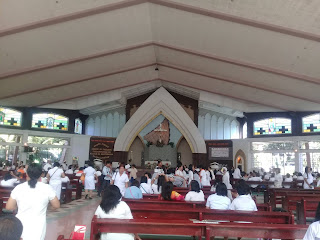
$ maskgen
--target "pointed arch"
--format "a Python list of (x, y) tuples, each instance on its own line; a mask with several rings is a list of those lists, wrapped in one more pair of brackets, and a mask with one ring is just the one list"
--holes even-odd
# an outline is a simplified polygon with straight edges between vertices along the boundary
[(128, 151), (131, 144), (140, 131), (149, 123), (156, 117), (161, 114), (165, 116), (182, 134), (186, 139), (193, 153), (206, 153), (206, 146), (204, 140), (195, 124), (174, 97), (165, 89), (161, 87), (148, 98), (139, 108), (133, 115), (121, 131), (118, 137), (115, 142), (114, 151)]

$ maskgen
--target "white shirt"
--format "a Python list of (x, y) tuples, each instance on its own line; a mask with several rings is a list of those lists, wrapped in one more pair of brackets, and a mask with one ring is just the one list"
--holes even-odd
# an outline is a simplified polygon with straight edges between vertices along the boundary
[(73, 174), (73, 170), (71, 169), (69, 169), (65, 171), (65, 174)]
[(63, 169), (57, 167), (53, 167), (55, 168), (50, 169), (48, 173), (50, 176), (50, 184), (51, 182), (53, 183), (57, 183), (61, 182), (61, 174), (64, 173)]
[(125, 184), (125, 183), (129, 182), (128, 176), (124, 171), (120, 177), (120, 172), (115, 172), (112, 178), (113, 182), (114, 180), (114, 185), (115, 185), (119, 188), (122, 195), (124, 195), (126, 189)]
[(96, 170), (95, 169), (91, 167), (87, 167), (84, 171), (86, 179), (87, 178), (92, 178), (93, 179), (96, 173)]
[[(118, 205), (107, 213), (106, 214), (100, 206), (99, 205), (95, 213), (96, 216), (97, 214), (97, 218), (105, 218), (126, 219), (133, 219), (133, 217), (131, 211), (129, 207), (124, 201), (120, 201)], [(123, 233), (102, 233), (101, 236), (101, 240), (117, 240), (115, 239), (124, 240), (134, 240), (134, 236), (133, 234)], [(124, 172), (123, 175), (127, 175)]]
[(235, 210), (252, 211), (257, 211), (257, 208), (255, 203), (250, 195), (241, 195), (234, 199), (230, 206), (230, 210)]
[(184, 178), (184, 175), (182, 171), (178, 170), (176, 170), (175, 174)]
[(6, 180), (8, 181), (2, 180), (0, 185), (6, 187), (14, 187), (15, 182), (16, 183), (20, 183), (18, 182), (20, 181), (15, 178), (10, 178), (12, 179)]
[(318, 180), (317, 185), (317, 187), (320, 187), (320, 180)]
[(161, 194), (161, 188), (162, 188), (160, 185), (159, 190), (158, 192), (158, 185), (154, 184), (152, 184), (151, 189), (152, 187), (153, 194)]
[(10, 196), (17, 201), (18, 211), (16, 217), (19, 218), (23, 225), (23, 232), (21, 237), (25, 240), (44, 240), (46, 231), (46, 215), (47, 207), (48, 203), (56, 197), (56, 193), (51, 186), (37, 181), (36, 188), (30, 188), (27, 182), (21, 184), (14, 188)]
[(144, 194), (152, 194), (153, 192), (150, 184), (145, 183), (141, 183), (140, 185), (140, 189), (143, 195)]
[(238, 168), (237, 167), (234, 171), (233, 176), (234, 179), (241, 179), (242, 178), (240, 169)]
[(277, 188), (282, 188), (283, 177), (281, 177), (283, 176), (279, 173), (275, 175), (274, 187)]
[(201, 189), (199, 193), (194, 191), (191, 191), (186, 194), (185, 201), (203, 201), (205, 200), (203, 191)]
[(320, 240), (320, 221), (319, 221), (312, 223), (308, 228), (308, 229), (303, 239), (304, 240)]
[(189, 179), (188, 184), (190, 184), (193, 179), (194, 181), (194, 174), (192, 170), (189, 170)]
[(47, 172), (49, 168), (52, 168), (52, 165), (48, 163), (46, 163), (43, 168), (43, 170)]
[(222, 182), (226, 185), (227, 189), (230, 189), (228, 190), (232, 189), (232, 185), (230, 183), (230, 178), (229, 173), (228, 171), (224, 173), (222, 178)]
[(258, 181), (262, 182), (262, 179), (259, 177), (250, 177), (248, 180), (248, 185), (249, 183), (252, 188), (255, 188), (259, 185), (257, 184), (250, 184), (250, 181)]
[[(297, 178), (297, 182), (298, 180), (301, 181), (299, 180), (304, 180), (304, 177), (302, 176), (298, 176)], [(298, 183), (297, 186), (302, 186), (304, 184), (302, 183)]]
[(96, 171), (96, 176), (99, 177), (102, 175), (101, 171), (97, 170), (99, 171)]
[(201, 170), (200, 174), (201, 178), (201, 185), (204, 186), (211, 186), (210, 181), (207, 174), (205, 170)]
[[(287, 176), (284, 181), (285, 182), (293, 182), (293, 178), (291, 177), (287, 178)], [(290, 186), (288, 185), (284, 185), (284, 188), (290, 188)]]
[(231, 200), (226, 196), (220, 196), (216, 194), (213, 194), (209, 196), (207, 200), (206, 207), (210, 207), (208, 208), (213, 209), (227, 210), (229, 209), (231, 202)]
[[(313, 177), (311, 173), (306, 174), (305, 172), (303, 175), (304, 179), (306, 178), (308, 183), (311, 184), (313, 181)], [(311, 185), (311, 188), (309, 186), (306, 182), (304, 182), (303, 187), (305, 189), (312, 189), (313, 188)]]

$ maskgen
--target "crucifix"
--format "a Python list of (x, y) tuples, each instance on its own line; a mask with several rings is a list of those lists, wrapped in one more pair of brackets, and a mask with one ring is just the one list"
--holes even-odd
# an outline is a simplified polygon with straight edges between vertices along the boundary
[(159, 140), (160, 144), (162, 142), (161, 135), (162, 137), (162, 132), (166, 132), (167, 130), (166, 129), (162, 129), (162, 123), (160, 123), (159, 128), (154, 130), (155, 132), (159, 132)]

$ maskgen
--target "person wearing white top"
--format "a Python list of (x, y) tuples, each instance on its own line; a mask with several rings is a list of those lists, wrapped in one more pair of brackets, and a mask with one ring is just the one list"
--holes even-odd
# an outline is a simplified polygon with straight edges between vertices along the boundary
[[(177, 169), (175, 172), (175, 185), (179, 187), (186, 187), (186, 180), (187, 180), (184, 175), (183, 172), (183, 166), (181, 162), (178, 162)], [(177, 183), (179, 184), (176, 184)]]
[[(165, 175), (162, 173), (157, 175), (156, 179), (153, 179), (152, 182), (151, 189), (152, 187), (153, 194), (161, 194), (162, 188), (162, 186), (165, 182)], [(155, 180), (157, 180), (157, 184), (155, 184)]]
[(120, 165), (119, 170), (118, 172), (115, 172), (113, 176), (110, 184), (113, 185), (113, 184), (117, 186), (120, 190), (121, 193), (124, 197), (124, 194), (127, 187), (128, 189), (128, 183), (129, 181), (128, 176), (125, 172), (125, 169), (123, 165)]
[[(126, 202), (121, 201), (122, 195), (118, 187), (113, 185), (106, 187), (106, 188), (103, 194), (102, 200), (100, 204), (94, 214), (99, 218), (124, 219), (133, 219), (133, 217), (130, 209)], [(133, 239), (141, 240), (137, 234), (123, 233), (102, 233), (100, 239), (103, 240), (135, 240)], [(126, 173), (121, 173), (124, 174)]]
[(205, 200), (203, 191), (199, 189), (201, 188), (200, 187), (197, 181), (193, 180), (191, 182), (191, 191), (186, 194), (185, 201), (203, 201)]
[(54, 168), (50, 169), (47, 175), (47, 178), (51, 187), (55, 190), (57, 198), (60, 200), (61, 192), (62, 182), (61, 178), (64, 178), (65, 176), (64, 171), (60, 168), (59, 167), (60, 164), (57, 162), (54, 163)]
[(188, 181), (188, 185), (190, 185), (191, 181), (194, 180), (194, 172), (195, 170), (194, 165), (190, 164), (189, 167), (188, 175), (189, 175)]
[(230, 198), (227, 195), (227, 188), (225, 184), (223, 183), (218, 183), (218, 184), (216, 187), (216, 194), (213, 194), (208, 197), (206, 204), (206, 208), (210, 209), (214, 209), (227, 210), (229, 209), (231, 202)]
[(72, 165), (69, 165), (68, 170), (65, 171), (65, 174), (73, 174), (74, 173), (72, 169)]
[(311, 172), (312, 172), (310, 167), (306, 166), (308, 167), (305, 167), (305, 173), (303, 174), (304, 180), (303, 188), (306, 189), (313, 189), (312, 183), (313, 185), (313, 180), (314, 180)]
[(281, 174), (279, 169), (278, 168), (277, 173), (275, 176), (274, 187), (277, 188), (282, 188), (283, 176)]
[(151, 186), (151, 184), (148, 184), (148, 180), (146, 176), (142, 176), (141, 178), (140, 185), (140, 189), (143, 194), (152, 194), (153, 192)]
[(205, 169), (201, 168), (200, 174), (201, 184), (202, 188), (204, 186), (211, 186), (210, 181), (210, 179), (209, 179)]
[(231, 210), (253, 211), (257, 211), (257, 207), (250, 194), (250, 188), (246, 183), (242, 183), (238, 185), (237, 190), (239, 196), (234, 199), (231, 204), (229, 208)]
[(320, 220), (319, 220), (315, 222), (310, 225), (309, 226), (305, 235), (303, 239), (304, 240), (319, 240), (320, 238)]
[(255, 188), (259, 185), (257, 184), (250, 184), (250, 181), (257, 181), (262, 182), (262, 180), (259, 176), (258, 178), (255, 174), (247, 180), (248, 183), (248, 185), (249, 183), (251, 188)]
[(40, 182), (40, 177), (42, 173), (42, 169), (40, 165), (33, 163), (29, 165), (27, 171), (28, 181), (15, 187), (11, 193), (11, 195), (6, 205), (6, 210), (14, 210), (18, 209), (16, 217), (22, 222), (23, 228), (23, 232), (21, 238), (24, 240), (44, 240), (46, 233), (46, 216), (47, 206), (49, 201), (54, 208), (60, 208), (60, 203), (58, 199), (54, 190), (51, 186)]
[[(287, 172), (286, 177), (284, 181), (285, 182), (293, 182), (293, 178), (291, 177), (289, 173), (288, 174)], [(284, 185), (284, 188), (290, 188), (290, 185)]]
[(48, 160), (46, 164), (43, 166), (43, 170), (47, 172), (48, 172), (49, 168), (52, 168), (51, 161), (52, 160)]
[(85, 188), (85, 197), (87, 200), (88, 196), (88, 191), (89, 193), (89, 199), (92, 199), (92, 190), (96, 189), (95, 188), (96, 171), (93, 167), (93, 163), (91, 160), (88, 164), (88, 167), (84, 170), (83, 174), (85, 177), (84, 190)]
[(233, 177), (235, 179), (241, 179), (242, 178), (241, 173), (241, 168), (240, 170), (241, 166), (239, 166), (234, 170)]
[(3, 180), (1, 180), (0, 185), (4, 187), (15, 187), (13, 186), (17, 183), (19, 183), (19, 177), (15, 176), (13, 173), (13, 171), (8, 171), (10, 172), (6, 173)]

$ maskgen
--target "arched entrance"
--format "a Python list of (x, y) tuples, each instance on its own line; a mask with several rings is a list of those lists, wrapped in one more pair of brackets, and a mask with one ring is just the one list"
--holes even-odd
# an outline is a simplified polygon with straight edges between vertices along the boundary
[(235, 163), (234, 165), (236, 169), (239, 166), (241, 166), (242, 171), (245, 171), (246, 165), (245, 166), (246, 162), (246, 156), (244, 152), (240, 149), (241, 150), (238, 150), (235, 156)]
[(150, 96), (139, 108), (133, 115), (129, 120), (121, 131), (115, 142), (114, 151), (117, 152), (128, 152), (131, 145), (141, 130), (156, 117), (161, 114), (165, 116), (182, 134), (185, 138), (190, 147), (192, 153), (206, 153), (206, 147), (205, 142), (198, 129), (194, 123), (185, 111), (173, 96), (165, 89), (161, 87)]

